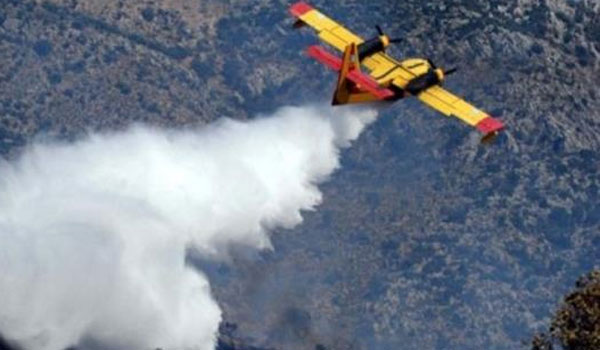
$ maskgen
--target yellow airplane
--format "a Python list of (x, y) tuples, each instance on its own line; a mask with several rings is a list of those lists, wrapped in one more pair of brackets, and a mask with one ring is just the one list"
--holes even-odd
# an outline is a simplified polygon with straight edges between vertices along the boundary
[[(446, 76), (455, 72), (456, 68), (445, 71), (437, 67), (429, 59), (414, 58), (398, 61), (386, 54), (385, 49), (392, 43), (400, 42), (400, 39), (391, 39), (377, 26), (378, 36), (367, 41), (361, 38), (301, 0), (290, 7), (290, 12), (297, 20), (295, 27), (307, 25), (315, 29), (320, 39), (343, 53), (341, 58), (331, 53), (323, 47), (316, 45), (310, 46), (307, 51), (308, 55), (332, 69), (339, 72), (338, 80), (332, 103), (334, 105), (375, 101), (394, 101), (407, 96), (415, 96), (427, 105), (447, 116), (453, 116), (474, 127), (484, 134), (482, 142), (491, 141), (504, 126), (501, 122), (444, 89), (441, 86)], [(361, 67), (366, 68), (367, 73), (362, 72)]]

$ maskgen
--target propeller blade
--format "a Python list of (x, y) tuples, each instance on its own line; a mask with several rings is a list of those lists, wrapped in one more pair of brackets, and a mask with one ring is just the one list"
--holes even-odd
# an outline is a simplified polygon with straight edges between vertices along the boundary
[(403, 39), (401, 38), (392, 38), (394, 39), (390, 39), (390, 43), (399, 43), (403, 41)]
[(384, 35), (384, 33), (380, 25), (376, 25), (375, 27), (377, 31), (380, 36), (383, 35)]
[(446, 76), (450, 75), (454, 73), (459, 69), (457, 68), (452, 68), (450, 69), (445, 71), (444, 74)]
[(428, 58), (426, 59), (429, 64), (433, 69), (437, 69), (437, 66)]

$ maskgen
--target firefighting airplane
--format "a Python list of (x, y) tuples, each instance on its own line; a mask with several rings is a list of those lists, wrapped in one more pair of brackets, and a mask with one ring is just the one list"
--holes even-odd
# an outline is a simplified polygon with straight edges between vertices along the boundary
[[(499, 131), (504, 128), (502, 123), (441, 87), (445, 77), (455, 72), (456, 68), (445, 71), (437, 67), (429, 59), (414, 58), (398, 61), (387, 55), (384, 50), (392, 43), (397, 43), (401, 39), (391, 39), (377, 26), (378, 36), (368, 40), (364, 40), (301, 0), (290, 7), (290, 12), (297, 20), (295, 27), (307, 25), (315, 29), (320, 39), (343, 53), (342, 59), (318, 45), (310, 46), (307, 51), (308, 55), (332, 69), (339, 72), (338, 80), (332, 103), (334, 105), (384, 100), (394, 101), (407, 96), (415, 96), (427, 105), (447, 116), (453, 116), (474, 127), (484, 134), (482, 142), (492, 141)], [(361, 67), (365, 67), (369, 74), (362, 72)]]

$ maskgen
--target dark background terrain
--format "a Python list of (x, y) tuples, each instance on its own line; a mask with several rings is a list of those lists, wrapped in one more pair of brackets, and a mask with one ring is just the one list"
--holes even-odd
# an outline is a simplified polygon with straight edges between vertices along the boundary
[[(315, 5), (363, 36), (372, 36), (378, 22), (393, 36), (403, 36), (405, 42), (389, 51), (398, 56), (426, 55), (440, 65), (462, 69), (447, 82), (448, 87), (504, 121), (508, 130), (491, 146), (480, 146), (478, 134), (456, 121), (445, 118), (409, 99), (382, 110), (379, 118), (342, 157), (343, 167), (322, 188), (325, 200), (316, 212), (305, 213), (305, 223), (295, 229), (273, 233), (274, 251), (243, 255), (226, 264), (211, 264), (191, 259), (208, 270), (214, 293), (224, 311), (223, 349), (245, 344), (278, 349), (516, 349), (546, 325), (559, 299), (580, 275), (597, 266), (600, 255), (599, 147), (600, 117), (600, 4), (596, 1), (553, 0), (483, 1), (458, 0), (441, 2), (372, 0), (339, 2), (313, 1)], [(78, 1), (74, 0), (32, 1), (0, 0), (0, 153), (8, 159), (18, 155), (22, 146), (38, 137), (77, 138), (91, 131), (121, 129), (136, 121), (171, 127), (200, 125), (223, 116), (244, 119), (284, 106), (327, 101), (335, 76), (302, 55), (303, 47), (318, 40), (307, 31), (292, 32), (287, 1), (145, 0)]]

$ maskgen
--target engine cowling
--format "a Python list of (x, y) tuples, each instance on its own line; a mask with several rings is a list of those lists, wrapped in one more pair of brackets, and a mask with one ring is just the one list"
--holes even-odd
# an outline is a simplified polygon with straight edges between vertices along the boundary
[(381, 36), (370, 39), (362, 43), (357, 46), (358, 52), (359, 61), (361, 61), (365, 58), (379, 52), (383, 52), (390, 43), (390, 39), (385, 35), (381, 35)]
[(406, 91), (413, 95), (417, 95), (421, 92), (432, 86), (440, 84), (444, 79), (444, 74), (443, 70), (439, 69), (431, 69), (426, 73), (419, 76), (413, 79), (409, 82), (405, 88)]

